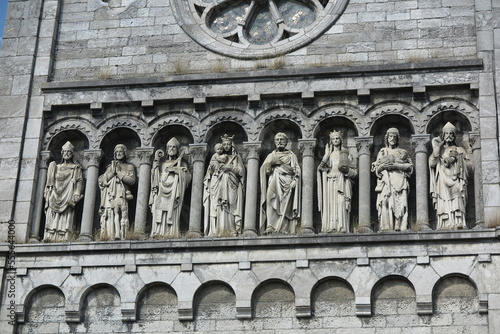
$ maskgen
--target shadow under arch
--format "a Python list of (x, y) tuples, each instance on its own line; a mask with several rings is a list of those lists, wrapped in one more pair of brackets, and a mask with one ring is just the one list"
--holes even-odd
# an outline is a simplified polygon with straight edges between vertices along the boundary
[(236, 295), (234, 290), (228, 283), (217, 280), (213, 280), (202, 284), (197, 290), (194, 295), (193, 302), (193, 315), (195, 321), (203, 319), (236, 319)]
[(151, 144), (155, 151), (158, 149), (161, 149), (165, 151), (167, 142), (171, 139), (175, 137), (179, 142), (182, 146), (186, 147), (194, 142), (194, 138), (192, 133), (187, 127), (183, 125), (173, 124), (169, 124), (160, 128), (154, 135), (151, 141)]
[(342, 316), (351, 316), (355, 314), (356, 310), (354, 289), (349, 282), (344, 279), (339, 277), (332, 276), (323, 278), (315, 284), (311, 292), (311, 308), (313, 316), (317, 317)]
[(138, 321), (152, 321), (169, 320), (173, 321), (178, 319), (178, 297), (176, 292), (169, 284), (162, 282), (151, 282), (144, 286), (138, 293), (136, 297), (136, 315)]
[[(415, 288), (408, 278), (398, 275), (389, 275), (380, 279), (373, 287), (371, 294), (371, 305), (372, 315), (378, 315), (382, 314), (387, 315), (397, 315), (402, 313), (415, 314), (416, 312), (416, 293)], [(402, 310), (407, 310), (409, 311), (402, 312)]]
[[(411, 119), (404, 115), (398, 114), (384, 114), (376, 119), (370, 129), (370, 136), (373, 136), (373, 145), (371, 153), (371, 161), (375, 162), (381, 150), (386, 147), (386, 138), (387, 130), (391, 128), (396, 128), (399, 132), (399, 136), (398, 147), (404, 149), (408, 153), (408, 157), (412, 160), (413, 167), (415, 167), (415, 149), (412, 143), (411, 137), (415, 132)], [(412, 226), (416, 224), (416, 176), (414, 171), (409, 178), (409, 188), (407, 208), (408, 208), (408, 224), (407, 229), (411, 230)], [(371, 210), (370, 214), (372, 221), (378, 221), (377, 198), (377, 194), (373, 191), (371, 198)], [(376, 189), (377, 185), (377, 176), (372, 171), (370, 181), (370, 189)], [(372, 222), (372, 227), (376, 233), (379, 228), (377, 223), (374, 227)]]
[(303, 135), (299, 124), (292, 120), (288, 119), (275, 119), (265, 125), (260, 134), (259, 139), (262, 143), (262, 147), (260, 155), (261, 159), (259, 160), (263, 161), (267, 155), (275, 149), (274, 138), (277, 133), (281, 132), (286, 134), (288, 138), (288, 142), (287, 149), (291, 150), (298, 156), (299, 151), (299, 147), (298, 140), (302, 138)]
[(241, 155), (244, 151), (243, 143), (248, 140), (248, 136), (245, 130), (241, 124), (231, 121), (223, 121), (223, 122), (216, 124), (210, 128), (208, 130), (205, 137), (207, 145), (207, 153), (206, 162), (208, 163), (215, 152), (215, 145), (222, 142), (221, 136), (228, 135), (229, 137), (233, 137), (233, 143), (236, 148), (236, 151)]
[[(431, 142), (436, 137), (441, 137), (443, 126), (449, 122), (456, 127), (455, 142), (456, 146), (464, 148), (469, 160), (473, 161), (472, 142), (470, 135), (473, 129), (473, 124), (468, 115), (454, 106), (441, 106), (441, 110), (434, 114), (429, 120), (426, 126), (426, 132), (431, 135)], [(481, 210), (481, 205), (476, 207), (477, 202), (475, 199), (476, 193), (475, 188), (481, 186), (475, 183), (474, 173), (479, 173), (482, 171), (469, 170), (467, 174), (465, 208), (465, 217), (467, 228), (474, 228), (476, 221), (476, 213)], [(438, 219), (432, 198), (429, 196), (429, 216), (431, 221), (431, 225), (436, 226)], [(432, 154), (432, 144), (429, 144), (430, 147), (429, 154)]]
[(476, 283), (470, 277), (460, 273), (451, 273), (440, 278), (435, 284), (432, 291), (432, 303), (433, 311), (435, 314), (451, 312), (452, 313), (463, 313), (467, 310), (466, 314), (479, 313), (479, 292)]
[(89, 139), (86, 134), (79, 130), (72, 129), (68, 130), (65, 130), (58, 133), (51, 138), (47, 144), (47, 150), (49, 150), (54, 159), (52, 159), (58, 163), (62, 161), (62, 157), (61, 153), (62, 147), (65, 143), (69, 141), (74, 147), (74, 161), (79, 162), (83, 161), (84, 155), (84, 150), (89, 149)]
[(261, 317), (274, 318), (295, 317), (295, 292), (290, 284), (280, 279), (269, 279), (260, 283), (255, 289), (252, 294), (251, 310), (252, 318), (257, 318)]

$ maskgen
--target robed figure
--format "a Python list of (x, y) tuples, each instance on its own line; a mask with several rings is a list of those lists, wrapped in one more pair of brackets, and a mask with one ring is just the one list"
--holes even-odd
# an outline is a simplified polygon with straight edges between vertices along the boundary
[(178, 238), (180, 231), (180, 219), (185, 191), (191, 180), (191, 173), (189, 172), (187, 163), (183, 159), (184, 155), (184, 151), (180, 152), (180, 144), (175, 137), (168, 141), (166, 147), (167, 157), (163, 163), (159, 162), (165, 153), (161, 150), (156, 150), (152, 167), (151, 180), (151, 190), (149, 203), (153, 218), (151, 237), (163, 237)]
[(125, 240), (129, 225), (129, 212), (128, 201), (134, 199), (130, 189), (136, 183), (136, 176), (135, 167), (131, 164), (126, 162), (126, 146), (122, 144), (117, 144), (114, 149), (114, 159), (106, 169), (105, 173), (98, 178), (98, 183), (101, 190), (101, 198), (100, 209), (101, 239)]
[(204, 181), (204, 192), (203, 196), (204, 212), (204, 235), (214, 237), (221, 237), (236, 236), (242, 232), (243, 202), (244, 204), (244, 184), (245, 168), (243, 162), (234, 145), (233, 138), (226, 134), (221, 137), (222, 141), (216, 149), (216, 153), (212, 156)]
[(274, 138), (276, 149), (267, 156), (260, 169), (261, 187), (261, 202), (260, 229), (263, 234), (282, 233), (287, 234), (292, 233), (296, 233), (300, 217), (301, 197), (301, 172), (297, 156), (291, 151), (286, 148), (288, 141), (288, 137), (283, 133), (277, 133)]
[(437, 229), (462, 229), (467, 228), (466, 223), (466, 212), (467, 194), (468, 172), (473, 169), (473, 165), (469, 158), (465, 149), (455, 144), (457, 128), (449, 122), (443, 128), (443, 132), (441, 136), (433, 139), (432, 144), (433, 152), (429, 158), (430, 174), (430, 192), (431, 196), (437, 216)]
[(47, 176), (47, 180), (44, 192), (46, 222), (45, 226), (44, 241), (53, 242), (71, 241), (73, 235), (75, 206), (82, 199), (83, 181), (82, 167), (78, 164), (73, 162), (73, 157), (74, 147), (69, 141), (64, 144), (61, 151), (62, 157), (62, 162), (58, 164), (54, 161), (49, 164)]
[(322, 224), (321, 233), (350, 233), (350, 217), (353, 179), (357, 176), (357, 169), (354, 161), (348, 150), (342, 147), (342, 133), (334, 131), (329, 134), (330, 141), (326, 145), (325, 154), (319, 165), (317, 178), (318, 186), (318, 201)]
[(377, 206), (380, 231), (404, 231), (408, 229), (408, 196), (410, 188), (409, 182), (409, 178), (413, 171), (413, 164), (407, 151), (399, 147), (399, 130), (395, 128), (389, 128), (385, 136), (385, 141), (386, 147), (382, 148), (377, 155), (377, 159), (372, 165), (372, 171), (377, 175), (377, 184), (375, 190), (377, 193)]

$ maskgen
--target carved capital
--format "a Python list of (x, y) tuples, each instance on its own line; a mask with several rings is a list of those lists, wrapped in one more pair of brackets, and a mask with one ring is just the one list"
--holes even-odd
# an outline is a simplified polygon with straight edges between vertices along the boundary
[(374, 137), (371, 136), (367, 137), (356, 137), (355, 139), (359, 155), (370, 155), (371, 153), (371, 148), (373, 144), (373, 138)]
[(193, 163), (199, 161), (204, 162), (207, 154), (208, 152), (207, 148), (207, 144), (190, 144), (189, 147), (189, 151)]
[(481, 149), (481, 144), (479, 132), (475, 131), (471, 132), (469, 132), (469, 140), (473, 151)]
[(51, 157), (52, 156), (50, 151), (42, 151), (40, 154), (40, 169), (47, 169), (48, 167), (48, 162)]
[(429, 133), (424, 135), (412, 135), (411, 138), (412, 143), (415, 150), (415, 153), (427, 153), (428, 151), (427, 145), (430, 141), (430, 137)]
[(299, 139), (299, 147), (301, 151), (303, 157), (310, 156), (314, 156), (314, 151), (316, 144), (316, 140), (312, 139)]
[(99, 167), (99, 164), (103, 154), (102, 150), (84, 150), (84, 158), (85, 162), (84, 165), (85, 168), (94, 167)]
[(259, 155), (261, 148), (262, 143), (260, 142), (244, 142), (243, 144), (245, 149), (247, 152), (247, 160), (254, 159), (259, 159)]
[(151, 158), (154, 153), (154, 148), (150, 147), (138, 147), (140, 148), (136, 148), (136, 155), (139, 159), (139, 164), (142, 165), (144, 164), (151, 165)]

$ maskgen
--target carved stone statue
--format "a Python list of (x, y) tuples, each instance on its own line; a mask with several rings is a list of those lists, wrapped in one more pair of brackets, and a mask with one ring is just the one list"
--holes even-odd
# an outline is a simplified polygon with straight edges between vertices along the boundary
[(261, 205), (260, 228), (263, 234), (280, 233), (295, 233), (300, 216), (301, 198), (301, 172), (297, 156), (291, 151), (286, 149), (288, 142), (288, 137), (283, 133), (276, 133), (274, 140), (276, 149), (267, 156), (260, 169), (261, 187)]
[(214, 236), (218, 237), (229, 236), (235, 236), (242, 232), (242, 228), (241, 224), (243, 213), (244, 191), (244, 181), (245, 169), (242, 160), (233, 143), (233, 138), (225, 134), (221, 139), (221, 143), (217, 144), (215, 148), (216, 152), (212, 157), (204, 180), (204, 192), (203, 196), (204, 210), (204, 232), (206, 236)]
[(399, 131), (395, 128), (391, 128), (387, 130), (385, 138), (386, 147), (381, 149), (378, 154), (377, 159), (372, 165), (372, 171), (376, 173), (377, 179), (377, 185), (375, 191), (378, 193), (377, 198), (377, 205), (380, 231), (403, 231), (408, 229), (408, 203), (409, 183), (408, 179), (413, 171), (413, 165), (411, 160), (407, 151), (399, 147)]
[(191, 174), (187, 168), (187, 164), (183, 159), (184, 151), (181, 152), (181, 145), (175, 137), (167, 142), (166, 147), (167, 156), (165, 162), (159, 163), (164, 154), (162, 150), (156, 150), (152, 168), (151, 181), (150, 206), (153, 218), (151, 237), (163, 237), (178, 238), (179, 234), (180, 218), (185, 191), (191, 179)]
[(342, 133), (335, 131), (329, 133), (330, 142), (327, 143), (324, 156), (318, 167), (318, 197), (319, 211), (321, 212), (322, 224), (321, 233), (346, 233), (350, 232), (349, 224), (350, 218), (353, 179), (357, 174), (357, 169), (352, 157), (346, 149), (342, 148)]
[(83, 182), (82, 169), (80, 165), (73, 162), (73, 158), (74, 146), (68, 141), (63, 146), (61, 152), (62, 158), (62, 162), (58, 164), (54, 161), (49, 164), (46, 184), (44, 194), (46, 200), (45, 207), (46, 221), (45, 228), (44, 241), (54, 242), (71, 241), (74, 228), (74, 212), (76, 204), (82, 199)]
[(430, 174), (430, 192), (437, 215), (437, 229), (460, 229), (467, 228), (466, 223), (466, 211), (468, 171), (473, 170), (473, 165), (467, 155), (465, 149), (456, 145), (456, 134), (457, 130), (454, 125), (448, 122), (443, 128), (441, 137), (437, 137), (432, 140), (432, 146), (433, 152), (429, 158)]
[(110, 238), (116, 240), (124, 240), (129, 227), (129, 218), (128, 201), (134, 198), (129, 188), (134, 185), (136, 181), (136, 176), (135, 167), (131, 164), (126, 162), (126, 154), (127, 150), (124, 144), (118, 144), (114, 149), (114, 159), (103, 174), (99, 177), (98, 182), (101, 192), (101, 199), (100, 210), (101, 218), (100, 222), (101, 226), (101, 239), (105, 240)]

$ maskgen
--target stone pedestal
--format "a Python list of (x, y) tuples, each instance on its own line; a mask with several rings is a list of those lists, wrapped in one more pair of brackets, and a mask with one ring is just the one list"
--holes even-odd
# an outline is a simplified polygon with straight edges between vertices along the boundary
[(31, 229), (30, 236), (30, 243), (36, 243), (40, 241), (39, 235), (41, 223), (41, 218), (43, 210), (44, 192), (45, 186), (47, 179), (47, 164), (49, 159), (51, 155), (50, 151), (42, 151), (40, 157), (39, 174), (36, 192), (36, 200), (35, 207)]
[(412, 135), (411, 138), (415, 151), (415, 165), (416, 187), (416, 224), (417, 230), (430, 230), (429, 221), (429, 209), (428, 204), (429, 196), (428, 169), (429, 171), (428, 162), (428, 150), (427, 145), (430, 140), (430, 135), (426, 134), (427, 135)]
[(301, 224), (301, 234), (314, 234), (313, 217), (314, 177), (315, 173), (314, 166), (314, 149), (316, 144), (316, 140), (306, 139), (301, 139), (299, 142), (299, 146), (302, 152), (302, 201)]
[(370, 180), (371, 176), (371, 148), (373, 144), (373, 137), (357, 137), (355, 138), (359, 154), (359, 176), (358, 183), (359, 203), (358, 216), (359, 222), (357, 232), (360, 233), (369, 233), (373, 232), (371, 225), (371, 219), (370, 215), (371, 209), (371, 192), (372, 192)]
[(149, 147), (136, 148), (136, 153), (140, 160), (139, 174), (138, 183), (137, 202), (134, 226), (134, 232), (140, 235), (141, 238), (145, 238), (146, 225), (151, 181), (151, 157), (154, 153), (154, 149)]
[(85, 189), (84, 201), (82, 219), (80, 233), (78, 241), (93, 241), (93, 230), (94, 214), (97, 195), (99, 171), (99, 163), (103, 153), (101, 150), (84, 150), (85, 166), (84, 166), (87, 170), (87, 175)]
[(248, 153), (247, 164), (246, 189), (245, 190), (245, 205), (243, 233), (244, 237), (253, 237), (257, 236), (257, 214), (259, 211), (257, 193), (258, 195), (259, 175), (259, 152), (261, 148), (261, 142), (245, 142), (244, 146)]
[(207, 144), (189, 144), (189, 150), (193, 167), (193, 173), (192, 184), (191, 199), (190, 212), (188, 238), (198, 238), (202, 236), (202, 229), (203, 195), (203, 183), (205, 172), (205, 160), (207, 153)]

